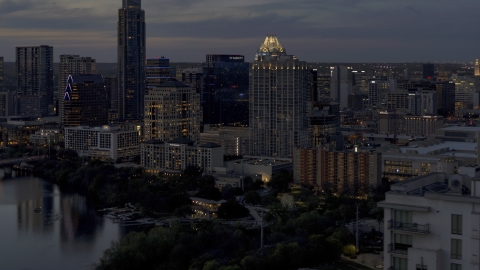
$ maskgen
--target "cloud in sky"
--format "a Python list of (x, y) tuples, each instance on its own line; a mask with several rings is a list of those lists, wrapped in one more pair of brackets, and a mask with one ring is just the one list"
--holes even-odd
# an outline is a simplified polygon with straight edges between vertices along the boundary
[[(480, 4), (479, 0), (465, 0), (454, 2), (443, 0), (410, 0), (396, 1), (374, 0), (255, 0), (233, 1), (207, 0), (142, 0), (142, 8), (146, 11), (147, 34), (147, 56), (168, 56), (173, 62), (203, 61), (206, 53), (221, 53), (244, 54), (248, 60), (252, 60), (257, 48), (262, 42), (266, 34), (275, 33), (288, 53), (295, 54), (301, 60), (321, 62), (337, 61), (344, 62), (470, 61), (479, 56), (477, 50), (480, 39), (477, 29)], [(94, 57), (99, 62), (116, 62), (116, 28), (121, 0), (0, 0), (0, 56), (4, 56), (7, 61), (14, 61), (14, 46), (49, 44), (54, 46), (55, 62), (62, 53), (71, 53)]]

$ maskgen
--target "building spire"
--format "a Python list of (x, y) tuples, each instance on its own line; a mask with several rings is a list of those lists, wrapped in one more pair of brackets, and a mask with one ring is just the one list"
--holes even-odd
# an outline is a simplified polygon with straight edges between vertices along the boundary
[(277, 36), (272, 34), (273, 35), (267, 35), (264, 41), (260, 46), (257, 52), (255, 59), (259, 60), (265, 56), (275, 56), (286, 55), (286, 51), (285, 50), (278, 40)]

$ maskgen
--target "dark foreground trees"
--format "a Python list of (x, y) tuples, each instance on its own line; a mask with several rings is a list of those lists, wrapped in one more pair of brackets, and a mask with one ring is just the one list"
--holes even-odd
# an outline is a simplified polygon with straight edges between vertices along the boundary
[(248, 216), (249, 212), (249, 210), (234, 200), (231, 200), (221, 204), (218, 209), (218, 217), (220, 218), (229, 219), (236, 218), (240, 218)]
[(341, 250), (341, 245), (339, 241), (319, 234), (306, 237), (299, 241), (293, 241), (277, 244), (263, 252), (254, 252), (258, 247), (258, 241), (257, 234), (240, 227), (228, 228), (216, 223), (207, 223), (194, 228), (189, 226), (183, 227), (179, 224), (175, 224), (170, 228), (155, 228), (146, 233), (131, 233), (119, 242), (112, 243), (111, 247), (106, 250), (96, 269), (101, 270), (113, 269), (117, 270), (136, 269), (188, 269), (193, 270), (220, 269), (224, 270), (231, 269), (295, 269), (332, 261), (338, 260)]

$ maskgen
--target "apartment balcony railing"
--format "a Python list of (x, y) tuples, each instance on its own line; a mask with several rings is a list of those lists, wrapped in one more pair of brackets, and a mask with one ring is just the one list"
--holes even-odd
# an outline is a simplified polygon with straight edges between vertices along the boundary
[(410, 245), (396, 243), (393, 243), (389, 244), (388, 252), (390, 253), (404, 255), (408, 255), (408, 248), (412, 246)]
[(422, 234), (428, 234), (429, 232), (429, 224), (423, 224), (425, 225), (414, 223), (395, 222), (394, 220), (389, 220), (388, 225), (388, 229), (397, 230), (415, 233)]

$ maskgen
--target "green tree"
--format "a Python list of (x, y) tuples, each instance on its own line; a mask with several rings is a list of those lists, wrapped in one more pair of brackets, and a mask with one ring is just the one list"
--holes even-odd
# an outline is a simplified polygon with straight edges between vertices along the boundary
[(235, 218), (239, 218), (247, 216), (249, 214), (249, 210), (237, 202), (233, 200), (231, 200), (221, 204), (218, 209), (218, 217), (221, 218), (228, 219)]
[(281, 170), (283, 171), (276, 173), (272, 175), (271, 179), (267, 184), (267, 186), (272, 188), (281, 192), (283, 192), (287, 191), (289, 183), (293, 183), (293, 175), (289, 172), (285, 170)]
[(222, 198), (222, 195), (220, 191), (215, 187), (205, 187), (198, 191), (196, 195), (196, 196), (207, 199), (212, 200), (218, 201), (219, 200)]
[(215, 260), (210, 260), (212, 261), (207, 261), (204, 265), (203, 270), (216, 270), (220, 268), (222, 266)]
[(262, 199), (258, 193), (256, 191), (252, 190), (246, 193), (244, 198), (246, 203), (253, 205), (257, 205), (257, 204), (261, 203)]

